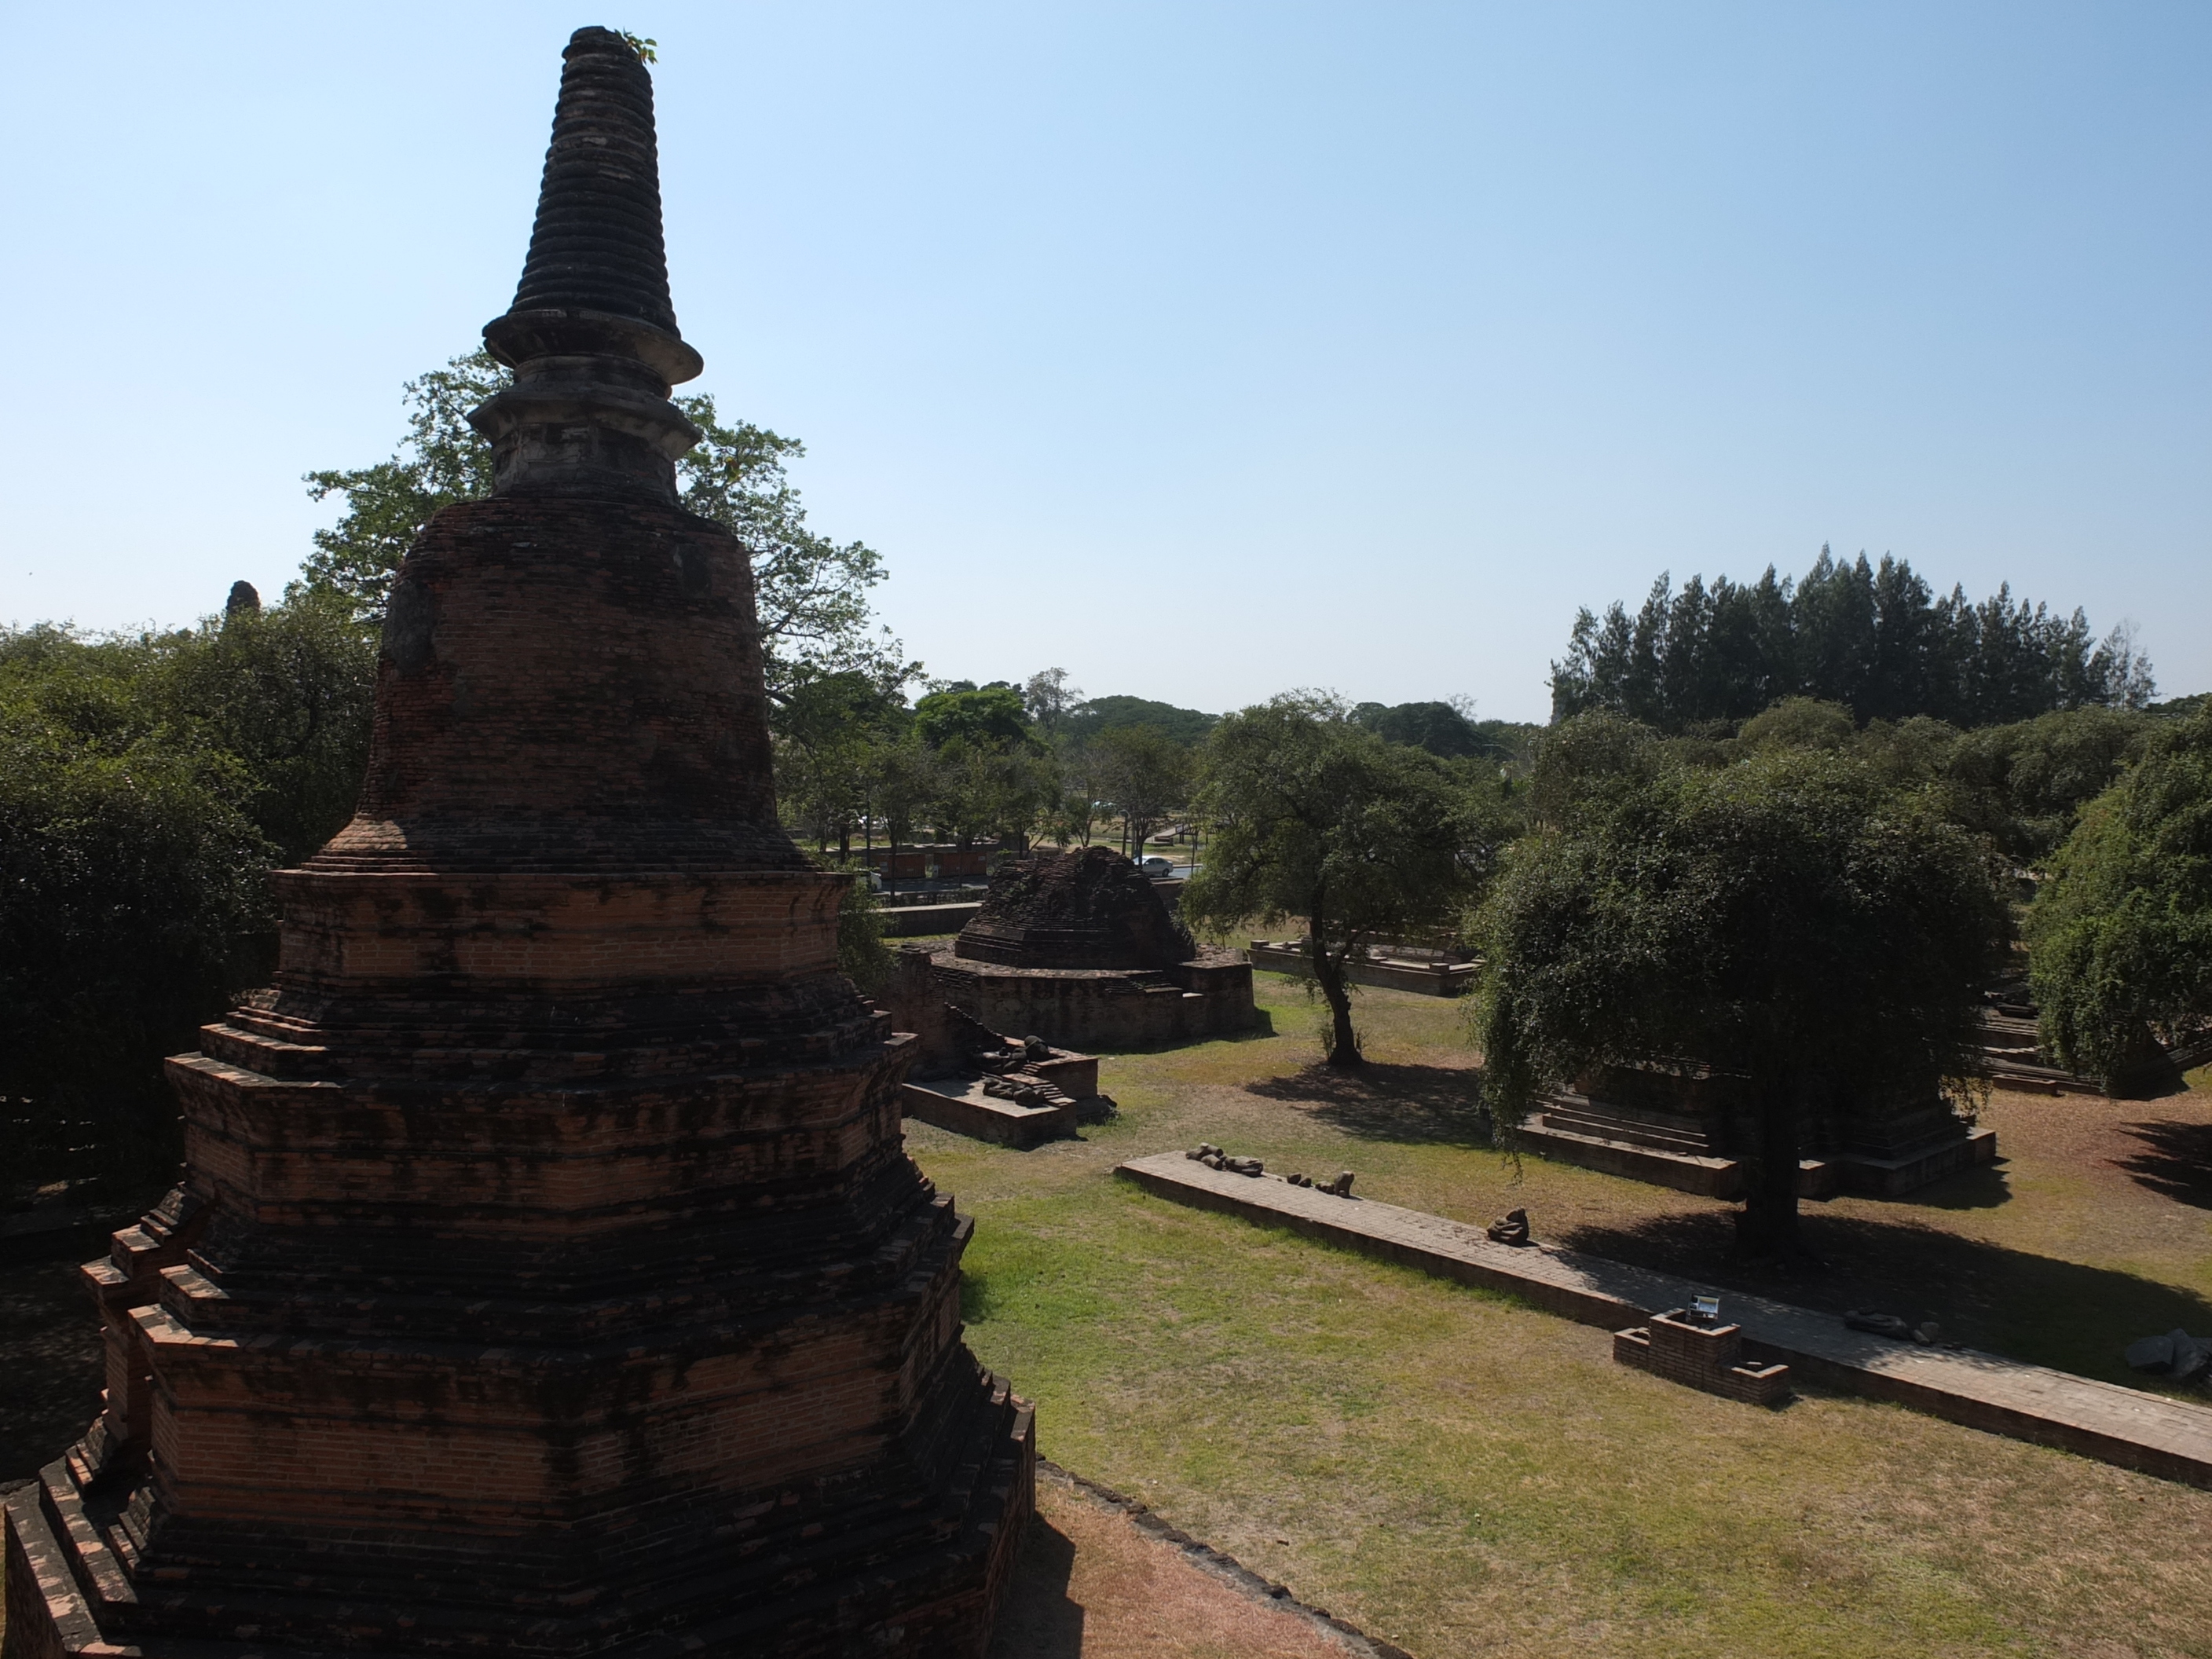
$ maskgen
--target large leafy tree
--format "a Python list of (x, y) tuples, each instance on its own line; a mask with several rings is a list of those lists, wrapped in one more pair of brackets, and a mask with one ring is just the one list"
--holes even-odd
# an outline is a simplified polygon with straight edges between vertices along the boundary
[(1747, 1079), (1746, 1117), (1733, 1127), (1749, 1179), (1740, 1242), (1748, 1255), (1787, 1255), (1797, 1250), (1796, 1178), (1808, 1110), (1867, 1110), (1905, 1092), (1972, 1087), (1979, 994), (2000, 958), (2008, 920), (1984, 843), (1946, 818), (1931, 791), (1897, 789), (1862, 757), (1844, 750), (1765, 746), (1729, 766), (1693, 765), (1649, 732), (1601, 716), (1561, 730), (1562, 776), (1538, 763), (1540, 827), (1512, 850), (1477, 923), (1487, 963), (1478, 1015), (1490, 1109), (1510, 1127), (1540, 1094), (1597, 1063), (1686, 1057)]
[(884, 748), (899, 744), (911, 729), (912, 718), (896, 683), (850, 668), (823, 672), (803, 666), (792, 680), (775, 733), (777, 796), (787, 820), (812, 835), (822, 847), (836, 838), (842, 856), (848, 856), (856, 826), (866, 835), (867, 825), (880, 814), (872, 799)]
[(2212, 1018), (2212, 708), (2156, 729), (2145, 741), (2142, 758), (2088, 808), (2053, 861), (2051, 877), (2036, 896), (2027, 922), (2033, 985), (2041, 1010), (2043, 1039), (2063, 1064), (2116, 1082), (2142, 1060), (2152, 1034), (2170, 1039), (2194, 1032)]
[[(673, 400), (704, 436), (677, 465), (684, 507), (729, 527), (751, 554), (770, 694), (781, 708), (802, 674), (854, 669), (878, 678), (888, 669), (910, 679), (915, 668), (900, 660), (897, 641), (870, 628), (869, 591), (885, 576), (882, 556), (860, 542), (838, 543), (813, 531), (786, 465), (805, 453), (800, 442), (747, 422), (723, 423), (711, 396), (696, 394)], [(343, 496), (346, 509), (337, 525), (315, 533), (315, 551), (302, 563), (304, 587), (343, 597), (364, 619), (380, 619), (392, 577), (423, 526), (444, 506), (489, 495), (492, 484), (491, 447), (466, 422), (468, 411), (509, 383), (509, 372), (481, 349), (404, 383), (408, 434), (393, 457), (368, 467), (308, 473), (312, 497)]]
[(1106, 729), (1087, 744), (1091, 772), (1123, 817), (1132, 854), (1140, 854), (1146, 838), (1172, 809), (1184, 803), (1189, 791), (1192, 769), (1188, 752), (1156, 726), (1133, 726)]
[(937, 747), (956, 739), (991, 750), (1033, 746), (1023, 694), (1009, 685), (994, 684), (980, 688), (961, 683), (936, 690), (919, 699), (915, 708), (915, 727), (926, 742)]
[(1210, 830), (1206, 861), (1184, 889), (1182, 915), (1196, 927), (1231, 927), (1252, 919), (1266, 926), (1294, 916), (1304, 921), (1314, 981), (1331, 1014), (1326, 1041), (1330, 1064), (1348, 1068), (1363, 1063), (1345, 965), (1364, 945), (1431, 927), (1455, 916), (1487, 875), (1507, 830), (1492, 775), (1486, 799), (1481, 783), (1423, 750), (1390, 743), (1358, 725), (1339, 699), (1295, 693), (1226, 717), (1207, 736), (1199, 756), (1195, 806)]
[(277, 851), (255, 823), (256, 778), (165, 696), (174, 638), (85, 639), (52, 627), (0, 635), (0, 1164), (10, 1182), (100, 1176), (125, 1177), (126, 1196), (161, 1176), (176, 1155), (173, 1118), (160, 1081), (162, 1054), (191, 1046), (191, 1032), (265, 964), (270, 911), (263, 880)]
[(161, 639), (156, 652), (157, 683), (150, 688), (172, 721), (195, 732), (197, 740), (237, 758), (252, 785), (246, 810), (287, 861), (308, 856), (352, 816), (366, 765), (373, 709), (376, 640), (374, 631), (357, 622), (349, 605), (323, 596), (302, 594), (269, 610), (242, 610)]

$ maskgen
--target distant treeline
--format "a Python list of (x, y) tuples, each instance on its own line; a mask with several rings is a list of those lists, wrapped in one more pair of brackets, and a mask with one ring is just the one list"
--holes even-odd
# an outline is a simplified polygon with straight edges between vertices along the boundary
[(1540, 727), (1533, 725), (1494, 720), (1475, 720), (1459, 705), (1447, 702), (1419, 702), (1388, 706), (1375, 702), (1360, 702), (1350, 711), (1354, 722), (1390, 742), (1420, 748), (1443, 759), (1491, 759), (1504, 764), (1524, 761)]
[(1826, 548), (1802, 580), (1778, 580), (1771, 566), (1752, 585), (1692, 578), (1677, 592), (1662, 574), (1637, 613), (1615, 601), (1600, 619), (1585, 608), (1577, 613), (1565, 659), (1552, 665), (1554, 720), (1593, 710), (1613, 712), (1672, 732), (1747, 719), (1786, 697), (1809, 697), (1847, 707), (1859, 722), (1929, 716), (1965, 729), (2021, 720), (2054, 711), (2087, 707), (2143, 708), (2155, 693), (2149, 666), (2123, 626), (2099, 641), (2080, 609), (2061, 617), (2044, 605), (2013, 599), (2008, 586), (1977, 605), (1958, 587), (1941, 599), (1905, 560), (1838, 562)]

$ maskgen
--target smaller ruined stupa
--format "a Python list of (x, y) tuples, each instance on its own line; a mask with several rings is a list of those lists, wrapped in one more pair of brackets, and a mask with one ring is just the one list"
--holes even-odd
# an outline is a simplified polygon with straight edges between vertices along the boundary
[(1256, 1024), (1249, 965), (1231, 952), (1196, 945), (1143, 872), (1108, 848), (1094, 847), (1063, 853), (1036, 853), (1005, 860), (994, 872), (984, 904), (954, 942), (933, 952), (933, 968), (947, 1000), (994, 1030), (1036, 1036), (1048, 1043), (1079, 1049), (1153, 1047), (1249, 1030)]

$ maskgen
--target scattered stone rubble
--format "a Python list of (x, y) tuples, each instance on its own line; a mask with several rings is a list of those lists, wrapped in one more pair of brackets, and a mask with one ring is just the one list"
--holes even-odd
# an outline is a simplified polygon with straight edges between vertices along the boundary
[(1488, 1224), (1486, 1234), (1492, 1241), (1516, 1247), (1528, 1246), (1532, 1243), (1531, 1230), (1525, 1208), (1516, 1208)]
[(2167, 1334), (2144, 1338), (2130, 1344), (2124, 1352), (2126, 1362), (2132, 1369), (2148, 1373), (2164, 1374), (2179, 1382), (2212, 1381), (2212, 1339), (2197, 1339), (2178, 1327)]
[[(1263, 1161), (1255, 1158), (1234, 1156), (1212, 1143), (1201, 1143), (1198, 1148), (1186, 1151), (1183, 1157), (1216, 1170), (1256, 1178), (1264, 1173)], [(1287, 1184), (1342, 1197), (1350, 1197), (1355, 1175), (1351, 1170), (1342, 1170), (1331, 1181), (1322, 1184), (1299, 1172), (1279, 1177)]]
[(901, 1096), (903, 1114), (957, 1133), (1023, 1147), (1076, 1134), (1079, 1126), (1113, 1116), (1116, 1103), (1097, 1091), (1097, 1058), (1054, 1047), (1035, 1035), (1006, 1037), (945, 998), (926, 948), (903, 947), (880, 1002), (896, 1030), (913, 1032), (919, 1057)]

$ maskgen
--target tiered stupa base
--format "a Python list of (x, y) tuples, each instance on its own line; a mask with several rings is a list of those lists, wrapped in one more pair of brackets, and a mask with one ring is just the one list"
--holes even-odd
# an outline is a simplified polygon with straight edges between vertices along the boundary
[[(835, 933), (842, 886), (714, 793), (758, 788), (765, 761), (720, 770), (702, 732), (760, 749), (758, 703), (711, 665), (740, 650), (751, 623), (742, 553), (725, 534), (671, 507), (497, 501), (447, 511), (410, 557), (402, 586), (429, 626), (387, 631), (375, 762), (362, 817), (320, 855), (277, 879), (283, 909), (279, 975), (171, 1066), (185, 1119), (186, 1182), (86, 1274), (107, 1316), (108, 1389), (101, 1422), (9, 1516), (9, 1656), (134, 1650), (185, 1658), (220, 1653), (977, 1655), (1030, 1506), (1031, 1417), (962, 1345), (958, 1261), (970, 1230), (902, 1152), (899, 1097), (915, 1048), (837, 971)], [(708, 809), (689, 820), (667, 807), (696, 792)], [(544, 811), (489, 811), (503, 791)]]

